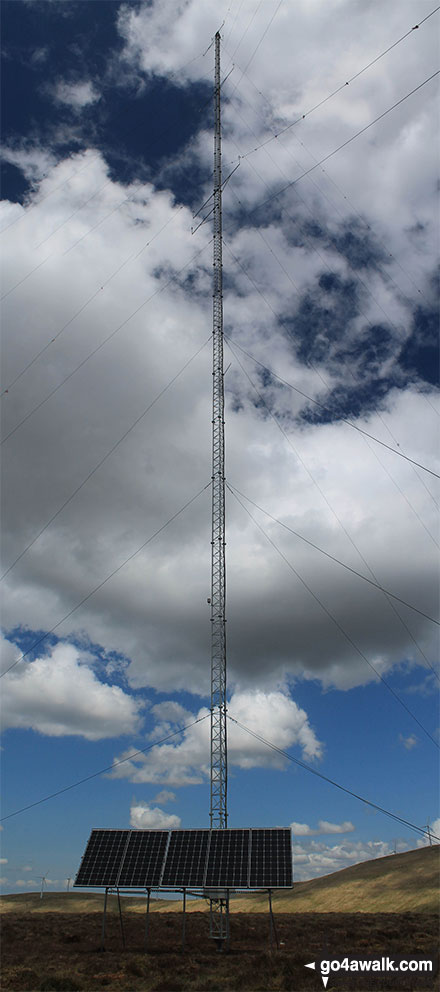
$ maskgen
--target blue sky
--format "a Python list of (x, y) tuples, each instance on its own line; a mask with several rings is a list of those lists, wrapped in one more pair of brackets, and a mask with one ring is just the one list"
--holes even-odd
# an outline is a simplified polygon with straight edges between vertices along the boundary
[[(6, 893), (38, 888), (43, 873), (51, 890), (75, 874), (91, 827), (205, 826), (209, 815), (209, 719), (209, 683), (211, 308), (211, 219), (196, 230), (194, 215), (211, 194), (213, 138), (213, 35), (222, 28), (223, 176), (238, 167), (224, 191), (225, 361), (227, 464), (227, 585), (229, 713), (241, 723), (326, 776), (416, 825), (440, 827), (438, 799), (438, 524), (439, 488), (437, 121), (438, 14), (426, 0), (381, 3), (310, 0), (141, 3), (3, 0), (2, 276), (3, 662), (3, 732), (2, 885)], [(230, 826), (292, 826), (297, 881), (426, 842), (417, 832), (382, 815), (293, 764), (229, 722)], [(92, 775), (92, 779), (45, 802), (38, 801)], [(177, 734), (133, 759), (127, 756)]]

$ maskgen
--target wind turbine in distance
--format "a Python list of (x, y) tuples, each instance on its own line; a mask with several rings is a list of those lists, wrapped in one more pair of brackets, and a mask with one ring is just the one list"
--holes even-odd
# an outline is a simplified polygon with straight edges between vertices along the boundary
[(44, 886), (47, 879), (48, 872), (47, 872), (42, 876), (36, 876), (41, 879), (41, 883), (40, 900), (43, 898)]

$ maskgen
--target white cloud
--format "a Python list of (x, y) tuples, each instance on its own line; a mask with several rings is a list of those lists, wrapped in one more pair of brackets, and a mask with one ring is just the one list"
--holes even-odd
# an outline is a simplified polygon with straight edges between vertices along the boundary
[(6, 858), (0, 858), (0, 864), (6, 864), (8, 863), (8, 859)]
[(415, 734), (412, 734), (407, 737), (399, 733), (399, 741), (403, 746), (407, 750), (412, 750), (418, 745), (419, 741)]
[(311, 831), (309, 825), (293, 821), (290, 825), (292, 832), (294, 836), (305, 836), (310, 835)]
[(338, 834), (352, 832), (355, 830), (355, 826), (349, 821), (345, 821), (341, 824), (337, 824), (322, 820), (319, 820), (318, 824), (318, 828), (313, 828), (306, 824), (294, 822), (290, 824), (291, 829), (294, 836), (313, 836), (329, 834)]
[[(185, 168), (211, 176), (212, 135), (202, 131), (169, 167), (170, 189), (157, 190), (152, 183), (118, 184), (95, 149), (50, 166), (42, 150), (20, 151), (22, 167), (48, 173), (31, 199), (32, 210), (6, 204), (5, 222), (18, 217), (8, 233), (4, 291), (22, 283), (4, 302), (4, 372), (6, 385), (56, 336), (45, 353), (4, 397), (4, 432), (11, 430), (81, 363), (81, 368), (4, 443), (4, 564), (10, 565), (209, 335), (211, 323), (211, 245), (208, 225), (191, 237), (192, 211), (178, 203), (176, 175), (186, 184)], [(240, 264), (225, 249), (225, 327), (236, 341), (316, 400), (327, 398), (322, 379), (336, 387), (363, 387), (360, 362), (370, 324), (389, 327), (394, 346), (371, 380), (376, 384), (398, 364), (399, 349), (411, 333), (413, 308), (427, 297), (436, 252), (434, 234), (433, 91), (426, 87), (377, 130), (373, 129), (282, 199), (240, 228), (236, 196), (253, 208), (268, 194), (259, 174), (273, 191), (385, 109), (428, 73), (435, 40), (427, 24), (318, 112), (242, 163), (224, 193), (225, 240)], [(209, 696), (209, 572), (210, 508), (208, 491), (75, 612), (74, 608), (210, 479), (211, 357), (207, 348), (111, 455), (2, 582), (6, 628), (49, 629), (66, 615), (59, 632), (65, 639), (85, 631), (91, 642), (127, 657), (129, 685)], [(437, 554), (434, 547), (436, 482), (340, 422), (313, 426), (294, 421), (306, 403), (299, 395), (270, 383), (263, 395), (279, 414), (291, 446), (262, 407), (235, 357), (228, 357), (226, 425), (228, 480), (285, 524), (368, 576), (364, 558), (385, 587), (427, 612), (436, 611)], [(282, 747), (289, 738), (310, 757), (319, 751), (313, 731), (278, 688), (304, 677), (345, 691), (377, 678), (351, 640), (382, 675), (403, 661), (421, 665), (434, 649), (433, 624), (397, 603), (404, 625), (383, 596), (251, 508), (254, 515), (310, 588), (309, 593), (229, 493), (227, 501), (228, 675), (232, 696), (262, 690), (265, 731), (269, 740), (280, 716)], [(126, 43), (125, 58), (139, 71), (171, 74), (204, 50), (225, 13), (223, 66), (228, 69), (228, 52), (243, 69), (255, 50), (249, 72), (233, 90), (239, 69), (224, 86), (224, 155), (226, 164), (320, 100), (384, 47), (383, 24), (375, 6), (327, 2), (283, 4), (257, 52), (255, 47), (270, 19), (265, 3), (244, 35), (254, 9), (247, 1), (235, 14), (210, 2), (156, 3), (120, 10), (120, 28)], [(352, 417), (357, 425), (435, 469), (438, 463), (434, 391), (413, 381), (389, 392), (381, 410)], [(295, 346), (306, 289), (317, 295), (320, 277), (330, 270), (355, 287), (359, 306), (354, 316), (341, 312), (339, 344), (351, 360), (334, 362), (336, 343), (322, 332), (323, 357), (311, 367)], [(187, 781), (203, 780), (203, 724), (196, 733), (131, 770), (136, 780), (173, 783), (166, 762)], [(352, 229), (357, 210), (384, 243), (387, 262), (362, 272), (362, 283), (334, 239)], [(98, 693), (105, 733), (138, 723), (139, 712), (132, 696), (103, 685), (82, 666), (79, 678)], [(81, 706), (57, 722), (37, 692), (35, 723), (69, 733), (90, 731)], [(14, 725), (35, 719), (21, 714), (17, 696), (50, 660), (16, 667)], [(212, 51), (183, 70), (180, 81), (212, 79)], [(387, 30), (391, 39), (403, 34), (401, 3), (387, 5)], [(243, 761), (263, 761), (258, 744), (249, 740)], [(346, 639), (313, 597), (314, 593), (348, 634)], [(173, 283), (168, 282), (205, 244), (205, 250)], [(77, 104), (96, 95), (87, 85), (76, 93)], [(256, 366), (239, 354), (250, 376), (257, 381)], [(299, 57), (291, 59), (293, 24)], [(175, 719), (161, 714), (157, 732)], [(325, 300), (329, 315), (336, 305), (328, 291)], [(323, 231), (313, 240), (312, 225)]]
[(36, 182), (40, 180), (54, 167), (55, 161), (54, 157), (50, 150), (42, 148), (40, 145), (24, 144), (19, 144), (9, 145), (5, 142), (2, 147), (2, 158), (22, 171), (25, 177), (32, 182)]
[(70, 105), (75, 109), (80, 109), (96, 102), (100, 99), (100, 95), (91, 81), (87, 80), (74, 82), (69, 82), (60, 80), (51, 87), (52, 96), (56, 102)]
[(334, 834), (345, 833), (354, 831), (355, 828), (351, 821), (345, 821), (340, 824), (336, 824), (326, 821), (320, 820), (318, 825), (320, 833), (325, 834)]
[(163, 805), (172, 802), (176, 801), (176, 796), (174, 792), (167, 790), (162, 790), (153, 798), (152, 802), (159, 803)]
[[(209, 718), (187, 729), (179, 741), (160, 745), (148, 752), (114, 766), (110, 777), (121, 779), (128, 778), (135, 783), (162, 783), (176, 787), (192, 784), (200, 784), (210, 776), (210, 727)], [(256, 690), (233, 693), (228, 705), (228, 714), (281, 749), (301, 747), (303, 756), (309, 760), (321, 756), (322, 747), (309, 723), (307, 715), (290, 697), (280, 691), (266, 693)], [(284, 768), (287, 760), (228, 720), (228, 765), (242, 768), (265, 767)], [(208, 709), (202, 708), (197, 715), (191, 715), (192, 720), (208, 717)], [(128, 749), (114, 760), (119, 762), (129, 756), (132, 749)], [(167, 705), (166, 712), (171, 714), (172, 708)]]
[[(335, 845), (328, 845), (322, 842), (311, 841), (304, 845), (294, 842), (293, 849), (294, 877), (297, 882), (329, 874), (358, 863), (385, 856), (393, 853), (393, 847), (389, 842), (378, 840), (372, 841), (348, 841)], [(407, 849), (408, 845), (402, 844), (401, 849)]]
[(135, 803), (130, 810), (130, 825), (135, 828), (150, 829), (158, 828), (163, 829), (178, 829), (181, 824), (181, 818), (175, 815), (168, 814), (158, 807), (153, 807), (145, 803)]
[[(3, 728), (30, 728), (41, 733), (56, 737), (71, 734), (84, 736), (91, 741), (130, 733), (141, 726), (143, 703), (116, 686), (101, 682), (88, 664), (89, 657), (72, 645), (60, 643), (45, 656), (16, 667), (3, 677)], [(6, 659), (12, 646), (6, 640)], [(14, 650), (15, 657), (19, 656), (19, 652)]]

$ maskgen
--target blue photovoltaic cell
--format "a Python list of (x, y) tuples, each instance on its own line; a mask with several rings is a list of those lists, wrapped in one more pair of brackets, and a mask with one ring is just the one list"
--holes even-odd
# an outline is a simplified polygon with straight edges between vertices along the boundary
[(212, 831), (205, 885), (209, 887), (228, 887), (233, 888), (248, 887), (249, 867), (249, 829), (224, 829)]
[(172, 831), (161, 883), (163, 887), (203, 887), (206, 863), (210, 834), (209, 830), (182, 830), (180, 831)]
[(137, 887), (146, 888), (159, 886), (162, 868), (170, 831), (150, 830), (152, 831), (134, 830), (131, 834), (117, 882), (118, 886), (125, 887)]
[(292, 854), (290, 829), (251, 829), (251, 853), (249, 887), (254, 888), (279, 888), (292, 886)]
[(116, 884), (124, 854), (131, 830), (93, 830), (88, 843), (74, 885), (87, 886), (112, 886)]

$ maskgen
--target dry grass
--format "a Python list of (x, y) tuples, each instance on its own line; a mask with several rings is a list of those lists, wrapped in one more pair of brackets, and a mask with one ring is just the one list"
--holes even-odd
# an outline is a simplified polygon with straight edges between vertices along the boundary
[[(228, 990), (247, 992), (312, 992), (322, 988), (320, 975), (304, 967), (306, 963), (325, 957), (356, 955), (360, 957), (375, 956), (427, 955), (435, 951), (438, 933), (438, 918), (429, 914), (277, 914), (276, 922), (281, 949), (270, 952), (268, 914), (232, 914), (231, 919), (231, 950), (220, 955), (208, 935), (208, 919), (205, 913), (193, 913), (187, 921), (185, 952), (181, 946), (181, 919), (178, 914), (157, 914), (151, 918), (148, 954), (144, 949), (144, 919), (137, 913), (124, 913), (126, 946), (123, 950), (118, 917), (112, 913), (109, 918), (105, 952), (100, 950), (102, 913), (46, 913), (10, 914), (5, 918), (3, 938), (3, 989), (9, 992), (179, 992), (221, 992)], [(438, 975), (376, 976), (374, 982), (366, 975), (340, 972), (329, 981), (328, 992), (383, 992), (393, 989), (397, 992), (430, 992), (437, 988)]]
[[(106, 949), (100, 951), (103, 894), (73, 892), (46, 894), (41, 901), (39, 893), (5, 896), (1, 905), (4, 912), (3, 937), (3, 988), (9, 992), (154, 992), (223, 992), (309, 992), (323, 988), (319, 974), (304, 967), (306, 963), (320, 958), (349, 955), (367, 957), (435, 954), (438, 945), (439, 919), (430, 909), (436, 900), (440, 847), (432, 847), (361, 864), (310, 882), (298, 884), (292, 892), (277, 893), (273, 899), (280, 949), (270, 953), (267, 902), (265, 896), (238, 897), (231, 902), (231, 953), (219, 954), (213, 941), (208, 939), (208, 920), (201, 900), (190, 903), (185, 952), (181, 946), (181, 903), (162, 900), (153, 901), (148, 954), (144, 947), (144, 925), (145, 899), (123, 898), (123, 913), (126, 947), (122, 945), (116, 897), (110, 897)], [(438, 975), (368, 975), (341, 972), (331, 977), (326, 992), (388, 992), (430, 992), (438, 987)]]

